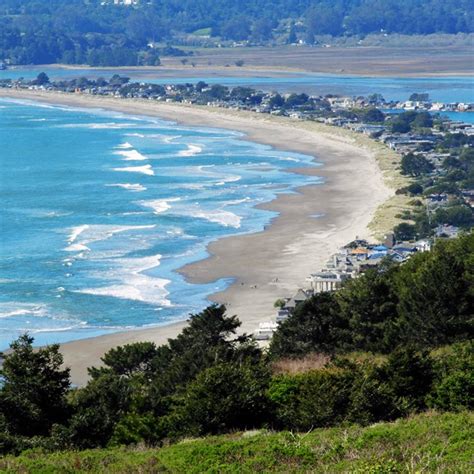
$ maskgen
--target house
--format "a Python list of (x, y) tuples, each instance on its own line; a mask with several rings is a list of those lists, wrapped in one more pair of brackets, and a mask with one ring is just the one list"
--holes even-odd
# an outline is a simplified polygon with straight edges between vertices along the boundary
[(442, 224), (437, 227), (437, 228), (435, 233), (436, 237), (441, 237), (454, 238), (458, 235), (460, 230), (459, 227), (454, 226), (446, 224)]
[(254, 331), (254, 338), (257, 340), (267, 340), (271, 339), (271, 338), (278, 327), (278, 324), (275, 322), (268, 321), (270, 322), (264, 322), (259, 324), (259, 328), (258, 329)]
[(310, 283), (312, 289), (314, 293), (319, 293), (323, 292), (334, 291), (342, 287), (343, 283), (348, 280), (352, 278), (352, 274), (350, 273), (335, 271), (322, 271), (313, 274), (307, 279)]
[(422, 252), (430, 251), (431, 249), (431, 244), (430, 240), (423, 239), (425, 240), (420, 240), (416, 242), (415, 241), (415, 246), (417, 250), (417, 251)]
[[(295, 295), (287, 301), (283, 307), (278, 313), (277, 317), (285, 317), (285, 311), (288, 313), (287, 316), (293, 312), (297, 305), (307, 300), (312, 294), (312, 292), (307, 290), (299, 289)], [(281, 315), (280, 313), (281, 310)]]

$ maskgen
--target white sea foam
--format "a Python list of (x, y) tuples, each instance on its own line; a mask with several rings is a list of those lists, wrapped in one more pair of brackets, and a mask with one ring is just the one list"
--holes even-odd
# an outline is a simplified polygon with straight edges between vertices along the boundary
[(144, 134), (136, 133), (127, 133), (126, 136), (133, 137), (144, 138), (145, 136)]
[[(158, 139), (164, 143), (169, 144), (175, 140), (182, 138), (182, 135), (168, 135), (157, 133), (149, 133), (151, 134), (146, 134), (146, 138), (154, 139)], [(128, 134), (128, 136), (132, 135), (134, 134)], [(143, 134), (142, 138), (145, 137)]]
[(79, 237), (81, 233), (88, 229), (89, 229), (89, 225), (85, 224), (87, 225), (83, 225), (77, 226), (72, 228), (68, 238), (68, 243), (72, 243)]
[(78, 252), (89, 251), (90, 249), (90, 248), (83, 244), (78, 244), (80, 243), (76, 244), (72, 244), (63, 249), (64, 250), (70, 252)]
[(73, 227), (71, 230), (67, 241), (69, 245), (65, 248), (63, 250), (70, 252), (83, 252), (90, 251), (89, 245), (92, 243), (105, 240), (110, 238), (114, 235), (121, 232), (134, 231), (154, 228), (156, 225), (126, 226), (100, 225), (83, 225), (81, 226)]
[(124, 183), (116, 183), (112, 184), (106, 184), (106, 187), (116, 187), (125, 189), (131, 191), (135, 192), (139, 192), (146, 191), (146, 187), (140, 184)]
[(168, 280), (151, 276), (144, 273), (160, 265), (161, 255), (139, 258), (126, 258), (111, 260), (112, 269), (107, 273), (103, 274), (101, 278), (117, 280), (116, 284), (101, 287), (89, 288), (79, 291), (82, 293), (133, 300), (164, 306), (170, 306), (170, 301), (166, 298), (169, 293), (166, 289), (166, 285), (171, 282)]
[(281, 161), (287, 161), (296, 162), (300, 162), (300, 160), (295, 158), (289, 157), (283, 157), (278, 159)]
[(128, 142), (125, 142), (121, 144), (116, 147), (116, 148), (121, 149), (129, 149), (134, 147)]
[(160, 214), (170, 209), (171, 207), (170, 202), (176, 202), (181, 200), (178, 196), (177, 198), (159, 199), (158, 200), (142, 201), (138, 202), (143, 206), (151, 208), (155, 214)]
[(147, 157), (143, 155), (136, 150), (134, 149), (130, 149), (132, 150), (124, 150), (116, 151), (115, 154), (118, 155), (125, 157), (122, 159), (125, 161), (140, 161), (147, 160)]
[(135, 167), (114, 168), (113, 169), (114, 171), (123, 172), (132, 172), (139, 173), (152, 176), (154, 175), (154, 172), (151, 166), (151, 165), (148, 164), (146, 165)]
[(246, 198), (238, 199), (234, 200), (226, 201), (225, 205), (227, 206), (238, 205), (243, 203), (246, 202), (250, 201), (252, 199), (249, 197), (244, 197)]
[(225, 227), (230, 227), (239, 228), (241, 224), (241, 217), (229, 211), (226, 211), (222, 209), (210, 210), (204, 210), (196, 205), (194, 206), (189, 206), (185, 212), (185, 214), (192, 217), (204, 219), (210, 222), (216, 223)]
[(188, 157), (193, 156), (202, 152), (202, 148), (200, 146), (196, 145), (190, 144), (186, 150), (183, 150), (178, 153), (179, 156)]
[(163, 136), (162, 138), (163, 142), (168, 144), (177, 139), (181, 138), (183, 136), (179, 135), (174, 135), (176, 136)]
[(47, 313), (47, 309), (46, 305), (41, 305), (32, 303), (10, 302), (2, 302), (0, 305), (0, 318), (6, 318), (20, 316), (25, 316), (44, 317)]
[(86, 128), (95, 129), (120, 129), (127, 128), (135, 126), (135, 124), (131, 123), (122, 123), (111, 122), (107, 123), (96, 123), (86, 124), (82, 125)]

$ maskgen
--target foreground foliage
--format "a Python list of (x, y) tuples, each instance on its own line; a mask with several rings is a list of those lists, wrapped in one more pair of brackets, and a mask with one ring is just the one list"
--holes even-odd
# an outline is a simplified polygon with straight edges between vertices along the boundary
[(148, 473), (157, 472), (179, 473), (230, 472), (250, 473), (259, 472), (306, 472), (397, 473), (430, 472), (459, 473), (471, 471), (474, 452), (474, 417), (473, 413), (445, 414), (428, 413), (393, 423), (383, 423), (364, 428), (352, 426), (345, 428), (318, 429), (305, 434), (286, 432), (274, 433), (265, 431), (241, 433), (186, 441), (159, 449), (127, 449), (121, 448), (45, 454), (38, 451), (30, 451), (19, 457), (6, 457), (0, 460), (0, 472), (42, 472), (46, 473), (111, 472), (121, 473), (130, 472)]
[[(272, 344), (270, 358), (248, 335), (236, 335), (240, 323), (236, 317), (226, 315), (226, 307), (214, 305), (191, 317), (183, 332), (160, 347), (148, 341), (115, 348), (102, 357), (103, 366), (89, 369), (90, 381), (84, 388), (70, 388), (69, 371), (61, 368), (62, 358), (57, 345), (34, 351), (32, 338), (25, 334), (11, 345), (11, 352), (4, 356), (0, 394), (0, 454), (17, 454), (39, 448), (47, 452), (133, 445), (159, 446), (187, 438), (264, 428), (302, 432), (321, 427), (359, 425), (363, 426), (410, 416), (430, 409), (453, 412), (474, 410), (474, 344), (472, 340), (472, 236), (465, 236), (455, 241), (437, 246), (433, 252), (416, 256), (400, 267), (386, 267), (360, 278), (337, 294), (321, 294), (300, 306), (287, 323), (283, 323)], [(274, 371), (275, 360), (312, 353), (321, 362), (303, 371)]]

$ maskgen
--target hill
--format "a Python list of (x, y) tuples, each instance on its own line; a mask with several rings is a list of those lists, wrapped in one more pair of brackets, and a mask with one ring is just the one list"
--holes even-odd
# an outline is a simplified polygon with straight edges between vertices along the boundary
[(239, 0), (152, 0), (147, 2), (139, 0), (52, 0), (46, 3), (34, 0), (2, 0), (0, 7), (0, 59), (15, 64), (42, 64), (51, 63), (88, 64), (93, 66), (144, 65), (159, 65), (159, 55), (185, 55), (184, 50), (170, 48), (169, 44), (194, 46), (233, 45), (237, 42), (244, 44), (287, 44), (292, 43), (319, 44), (325, 41), (325, 37), (364, 36), (371, 33), (388, 34), (426, 35), (436, 33), (470, 33), (474, 31), (474, 14), (469, 0), (389, 0), (382, 2), (375, 0)]
[(72, 451), (47, 454), (36, 451), (27, 452), (18, 457), (6, 457), (0, 460), (0, 472), (53, 472), (57, 473), (108, 472), (138, 472), (142, 473), (157, 472), (182, 473), (217, 472), (237, 472), (244, 473), (267, 472), (324, 472), (379, 473), (426, 472), (462, 473), (470, 471), (474, 450), (474, 417), (473, 413), (448, 414), (429, 413), (391, 423), (382, 423), (363, 428), (354, 426), (345, 428), (317, 429), (305, 434), (286, 432), (247, 432), (184, 441), (178, 444), (157, 449), (117, 448), (76, 452)]

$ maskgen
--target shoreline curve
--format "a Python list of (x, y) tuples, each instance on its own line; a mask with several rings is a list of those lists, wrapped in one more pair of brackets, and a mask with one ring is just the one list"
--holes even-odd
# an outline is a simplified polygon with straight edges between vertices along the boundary
[[(368, 138), (349, 131), (317, 123), (236, 110), (137, 100), (42, 91), (0, 90), (0, 97), (27, 100), (74, 107), (97, 108), (160, 118), (175, 121), (183, 125), (212, 127), (242, 132), (247, 140), (268, 145), (280, 150), (301, 153), (315, 157), (323, 166), (301, 169), (296, 168), (290, 171), (320, 176), (325, 181), (321, 184), (312, 184), (298, 188), (296, 193), (279, 195), (273, 201), (256, 206), (278, 214), (264, 231), (249, 234), (226, 237), (213, 242), (208, 247), (209, 258), (185, 266), (179, 270), (191, 283), (205, 283), (230, 277), (233, 281), (225, 291), (211, 295), (210, 300), (227, 305), (229, 314), (236, 314), (242, 322), (241, 331), (249, 333), (261, 322), (274, 314), (273, 303), (278, 297), (289, 296), (306, 283), (305, 279), (310, 273), (320, 269), (333, 252), (356, 237), (373, 238), (373, 232), (368, 228), (378, 208), (394, 195), (388, 176), (377, 163), (377, 155), (384, 147)], [(118, 345), (147, 340), (162, 344), (179, 333), (185, 325), (185, 321), (164, 326), (122, 332), (61, 344), (65, 365), (70, 366), (72, 382), (82, 386), (87, 380), (87, 367), (100, 364), (100, 358), (107, 350)]]

